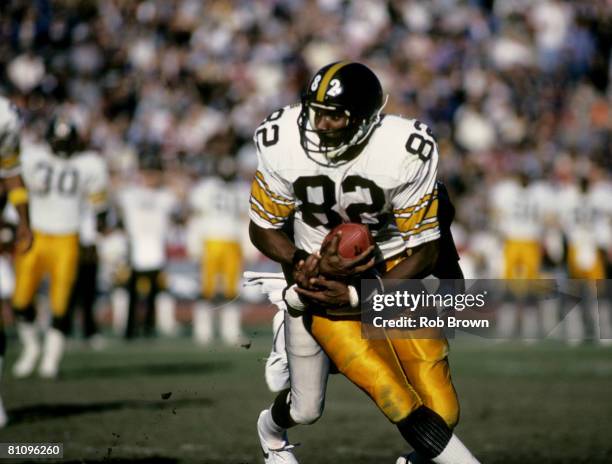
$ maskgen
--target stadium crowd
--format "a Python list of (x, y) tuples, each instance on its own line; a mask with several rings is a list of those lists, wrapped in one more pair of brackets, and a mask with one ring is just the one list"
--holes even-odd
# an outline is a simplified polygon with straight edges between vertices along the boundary
[(365, 62), (380, 76), (389, 98), (387, 111), (421, 119), (433, 129), (441, 152), (440, 173), (457, 205), (456, 238), (463, 253), (480, 246), (469, 239), (493, 227), (487, 191), (503, 177), (518, 173), (556, 185), (583, 176), (595, 181), (610, 179), (610, 52), (612, 20), (606, 1), (451, 0), (417, 1), (268, 0), (255, 2), (244, 0), (97, 0), (11, 0), (0, 4), (0, 92), (13, 100), (22, 111), (27, 134), (42, 137), (48, 118), (59, 105), (78, 122), (81, 135), (108, 160), (113, 187), (130, 183), (141, 159), (154, 155), (162, 158), (166, 183), (183, 199), (199, 177), (211, 173), (216, 159), (227, 154), (236, 158), (244, 181), (251, 178), (256, 162), (251, 136), (258, 123), (276, 108), (295, 102), (312, 71), (341, 57)]

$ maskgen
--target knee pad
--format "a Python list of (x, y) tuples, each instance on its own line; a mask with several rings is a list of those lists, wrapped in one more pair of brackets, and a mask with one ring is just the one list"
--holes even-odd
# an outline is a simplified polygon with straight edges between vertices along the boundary
[(321, 416), (323, 411), (323, 404), (316, 402), (312, 402), (304, 404), (306, 402), (302, 401), (298, 409), (293, 401), (290, 405), (290, 415), (292, 420), (296, 423), (302, 425), (308, 425), (312, 424), (318, 420)]

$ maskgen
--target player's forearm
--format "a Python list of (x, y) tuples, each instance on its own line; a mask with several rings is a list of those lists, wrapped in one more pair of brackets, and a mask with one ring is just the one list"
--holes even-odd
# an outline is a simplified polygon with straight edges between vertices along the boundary
[(20, 224), (29, 226), (29, 213), (26, 188), (20, 175), (16, 175), (4, 179), (4, 183), (7, 191), (9, 200), (15, 208), (19, 217)]
[(400, 279), (418, 279), (423, 278), (432, 273), (439, 255), (439, 240), (435, 240), (411, 249), (411, 254), (392, 269), (383, 275), (383, 280)]
[(251, 221), (249, 227), (249, 233), (251, 241), (256, 248), (267, 257), (283, 265), (288, 266), (292, 265), (296, 247), (287, 236), (284, 232), (276, 229), (265, 229), (256, 225)]

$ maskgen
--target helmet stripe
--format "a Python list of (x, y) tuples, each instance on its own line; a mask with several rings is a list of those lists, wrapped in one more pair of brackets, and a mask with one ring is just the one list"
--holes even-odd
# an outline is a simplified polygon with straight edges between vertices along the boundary
[(318, 88), (316, 96), (316, 101), (323, 102), (330, 82), (335, 73), (340, 69), (345, 66), (351, 63), (350, 61), (342, 61), (335, 64), (328, 69), (325, 73)]

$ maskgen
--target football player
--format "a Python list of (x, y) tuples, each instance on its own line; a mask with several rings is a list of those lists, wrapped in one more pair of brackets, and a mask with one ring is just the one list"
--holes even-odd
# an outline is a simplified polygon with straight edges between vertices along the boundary
[[(400, 338), (390, 333), (382, 340), (362, 339), (360, 319), (353, 317), (333, 317), (305, 302), (314, 302), (327, 308), (359, 306), (357, 291), (338, 279), (357, 275), (373, 266), (372, 247), (353, 259), (342, 259), (337, 252), (338, 237), (318, 256), (323, 239), (333, 227), (343, 222), (367, 223), (375, 238), (381, 263), (386, 269), (382, 279), (421, 278), (433, 272), (440, 250), (440, 223), (438, 218), (437, 147), (429, 129), (421, 122), (381, 113), (384, 103), (381, 85), (374, 73), (364, 65), (352, 62), (337, 62), (326, 66), (315, 74), (304, 94), (301, 104), (283, 108), (270, 115), (254, 133), (259, 162), (251, 192), (250, 233), (253, 243), (262, 253), (281, 264), (291, 285), (285, 291), (285, 301), (291, 309), (285, 316), (285, 335), (289, 361), (291, 387), (278, 395), (273, 405), (258, 416), (258, 432), (266, 463), (297, 462), (285, 434), (290, 426), (315, 422), (321, 416), (330, 359), (338, 370), (369, 395), (421, 458), (440, 463), (473, 463), (477, 461), (451, 430), (458, 420), (458, 403), (448, 367), (448, 344), (441, 333), (425, 338)], [(281, 230), (293, 213), (293, 241)]]
[(117, 198), (120, 211), (121, 220), (127, 236), (129, 252), (129, 264), (131, 272), (127, 283), (129, 296), (128, 316), (125, 334), (126, 339), (133, 339), (137, 334), (137, 308), (140, 297), (145, 295), (146, 309), (144, 325), (144, 335), (153, 336), (156, 325), (156, 312), (159, 307), (161, 312), (174, 314), (174, 300), (166, 291), (166, 281), (164, 270), (167, 262), (166, 249), (166, 240), (178, 206), (178, 201), (174, 193), (164, 186), (163, 168), (160, 156), (156, 153), (143, 157), (140, 161), (140, 171), (141, 183), (137, 185), (130, 185), (120, 191)]
[(554, 211), (553, 205), (554, 199), (552, 189), (547, 183), (531, 181), (527, 173), (521, 172), (514, 178), (507, 179), (497, 184), (491, 192), (493, 218), (497, 230), (504, 240), (504, 264), (503, 279), (539, 279), (542, 257), (542, 250), (541, 241), (547, 227), (551, 222)]
[(241, 182), (236, 179), (236, 164), (234, 158), (224, 157), (217, 162), (217, 175), (205, 178), (195, 185), (189, 196), (190, 208), (193, 210), (201, 246), (201, 292), (202, 300), (196, 306), (194, 314), (194, 332), (197, 342), (205, 344), (211, 341), (213, 336), (213, 303), (216, 297), (220, 307), (220, 332), (222, 340), (229, 345), (240, 343), (242, 336), (240, 321), (240, 306), (234, 301), (238, 295), (238, 287), (242, 265), (242, 252), (240, 242), (240, 231), (244, 228), (246, 217), (246, 200), (248, 196), (248, 185), (245, 190)]
[(497, 183), (491, 191), (492, 212), (495, 228), (503, 241), (503, 279), (519, 279), (519, 282), (508, 282), (508, 288), (515, 302), (501, 305), (498, 322), (501, 336), (508, 337), (514, 334), (519, 334), (527, 340), (533, 342), (540, 336), (542, 329), (542, 317), (538, 305), (533, 303), (529, 290), (528, 280), (538, 279), (542, 278), (542, 266), (544, 238), (549, 231), (554, 220), (554, 196), (552, 188), (548, 182), (532, 180), (527, 172), (521, 170), (516, 175)]
[(18, 323), (17, 329), (23, 349), (13, 368), (13, 374), (17, 377), (28, 377), (35, 369), (41, 350), (37, 328), (34, 323), (36, 314), (33, 304), (34, 297), (43, 278), (48, 274), (50, 279), (49, 289), (52, 323), (45, 333), (39, 372), (42, 377), (53, 378), (57, 376), (64, 348), (66, 328), (66, 314), (78, 263), (78, 234), (84, 202), (88, 202), (97, 213), (103, 214), (106, 204), (107, 171), (104, 161), (97, 153), (84, 150), (74, 122), (59, 115), (49, 123), (46, 135), (48, 145), (34, 144), (22, 148), (23, 179), (29, 191), (30, 216), (34, 237), (33, 247), (26, 253), (17, 256), (15, 262), (16, 281), (12, 304)]
[[(13, 239), (17, 241), (17, 253), (25, 253), (31, 248), (33, 238), (29, 223), (28, 200), (28, 195), (20, 173), (20, 121), (16, 108), (4, 97), (0, 96), (0, 218), (3, 214), (6, 198), (13, 205), (19, 217), (16, 230)], [(3, 360), (6, 349), (6, 340), (1, 312), (0, 315), (0, 377), (2, 370)], [(5, 426), (8, 420), (0, 397), (0, 427)]]
[(567, 246), (566, 255), (566, 268), (569, 279), (584, 279), (580, 282), (582, 300), (580, 307), (580, 319), (576, 319), (576, 313), (568, 314), (567, 341), (571, 344), (578, 344), (585, 336), (599, 338), (599, 331), (595, 314), (596, 281), (606, 279), (606, 255), (612, 241), (612, 220), (610, 214), (610, 206), (612, 202), (612, 191), (597, 182), (594, 186), (589, 176), (582, 176), (573, 183), (564, 186), (560, 193), (558, 205), (560, 222)]

